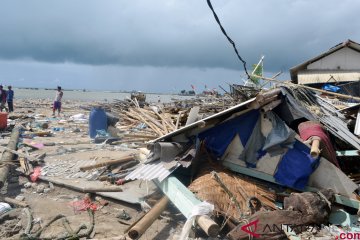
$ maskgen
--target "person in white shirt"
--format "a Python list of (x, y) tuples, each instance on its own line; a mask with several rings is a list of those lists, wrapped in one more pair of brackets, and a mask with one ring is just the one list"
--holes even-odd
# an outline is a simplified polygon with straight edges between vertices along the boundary
[(58, 85), (57, 90), (53, 106), (53, 116), (55, 116), (55, 112), (57, 109), (58, 113), (58, 116), (60, 116), (61, 108), (61, 102), (63, 95), (63, 94), (62, 90), (60, 86), (59, 87)]

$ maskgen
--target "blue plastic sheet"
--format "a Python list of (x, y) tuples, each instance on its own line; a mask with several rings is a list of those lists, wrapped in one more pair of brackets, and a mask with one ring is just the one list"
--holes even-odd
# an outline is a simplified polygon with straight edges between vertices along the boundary
[(275, 180), (279, 183), (283, 185), (301, 190), (304, 189), (307, 184), (310, 175), (312, 174), (319, 164), (319, 158), (315, 159), (310, 156), (310, 149), (304, 144), (298, 141), (296, 141), (293, 148), (288, 150), (286, 154), (282, 158), (280, 162), (277, 167), (277, 170), (274, 176)]
[(243, 146), (245, 146), (249, 139), (253, 131), (255, 125), (260, 115), (259, 110), (253, 110), (249, 112), (240, 116), (234, 118), (216, 126), (205, 131), (199, 134), (199, 140), (205, 140), (205, 144), (208, 151), (218, 158), (222, 157), (231, 141), (232, 141), (236, 134), (238, 134)]
[(322, 89), (330, 92), (335, 92), (335, 93), (340, 91), (341, 89), (341, 88), (330, 84), (327, 84), (323, 85)]

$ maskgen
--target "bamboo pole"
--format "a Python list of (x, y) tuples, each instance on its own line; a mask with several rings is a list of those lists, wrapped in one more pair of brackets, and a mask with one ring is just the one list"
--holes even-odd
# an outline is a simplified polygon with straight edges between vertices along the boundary
[(164, 196), (144, 217), (129, 230), (128, 234), (131, 239), (136, 239), (140, 237), (152, 224), (160, 215), (165, 209), (168, 204), (169, 200), (167, 196)]
[(106, 161), (98, 163), (91, 165), (80, 167), (80, 170), (83, 171), (92, 170), (90, 169), (98, 168), (115, 164), (123, 163), (128, 162), (135, 159), (134, 156), (126, 156), (122, 158), (121, 159), (115, 160)]
[[(1, 158), (0, 163), (4, 163), (3, 164), (0, 168), (0, 188), (2, 188), (3, 187), (5, 182), (7, 179), (10, 168), (8, 164), (5, 163), (7, 162), (11, 162), (13, 159), (14, 155), (12, 152), (5, 150)], [(7, 148), (14, 151), (16, 150), (18, 141), (19, 139), (20, 131), (21, 127), (20, 126), (16, 126), (13, 130), (11, 134), (10, 139), (8, 143)]]

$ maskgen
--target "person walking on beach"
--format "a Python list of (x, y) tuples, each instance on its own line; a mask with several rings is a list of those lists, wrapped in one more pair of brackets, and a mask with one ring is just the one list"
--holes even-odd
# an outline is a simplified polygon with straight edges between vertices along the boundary
[(63, 95), (63, 94), (62, 90), (60, 86), (59, 87), (58, 85), (57, 90), (54, 103), (53, 106), (53, 116), (55, 116), (55, 112), (57, 109), (58, 113), (58, 116), (60, 116), (61, 108), (61, 102)]
[(12, 86), (8, 86), (7, 97), (6, 102), (7, 100), (8, 106), (8, 110), (9, 112), (13, 112), (14, 111), (13, 104), (14, 91), (12, 90)]
[(6, 112), (7, 110), (5, 104), (6, 104), (7, 94), (5, 90), (4, 90), (2, 85), (0, 85), (0, 110), (2, 112), (4, 108)]

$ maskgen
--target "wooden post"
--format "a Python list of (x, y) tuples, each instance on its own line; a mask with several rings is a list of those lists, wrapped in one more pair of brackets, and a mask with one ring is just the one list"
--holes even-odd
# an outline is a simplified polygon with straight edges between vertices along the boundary
[[(9, 162), (13, 160), (14, 155), (12, 152), (8, 151), (4, 151), (4, 152), (1, 158), (0, 163), (2, 163), (2, 165), (0, 168), (0, 188), (2, 188), (3, 187), (5, 182), (7, 179), (10, 168), (7, 162)], [(11, 134), (9, 142), (7, 146), (8, 149), (15, 151), (17, 147), (17, 145), (19, 138), (21, 126), (16, 126), (13, 130)]]
[(317, 159), (318, 158), (320, 154), (320, 148), (319, 150), (320, 143), (320, 139), (318, 138), (316, 138), (312, 140), (312, 142), (310, 154), (313, 158)]
[(165, 209), (169, 201), (168, 197), (164, 196), (141, 220), (129, 230), (128, 234), (131, 239), (136, 239), (140, 237), (152, 224), (160, 215)]
[(210, 237), (214, 237), (214, 238), (219, 234), (220, 230), (220, 226), (213, 221), (209, 216), (203, 215), (204, 216), (199, 216), (196, 221), (201, 228), (202, 229), (204, 230), (206, 234)]
[(91, 165), (80, 167), (81, 172), (82, 171), (85, 171), (90, 170), (96, 168), (107, 166), (115, 164), (128, 162), (132, 160), (134, 160), (134, 156), (128, 156), (121, 158), (122, 159), (106, 161)]

